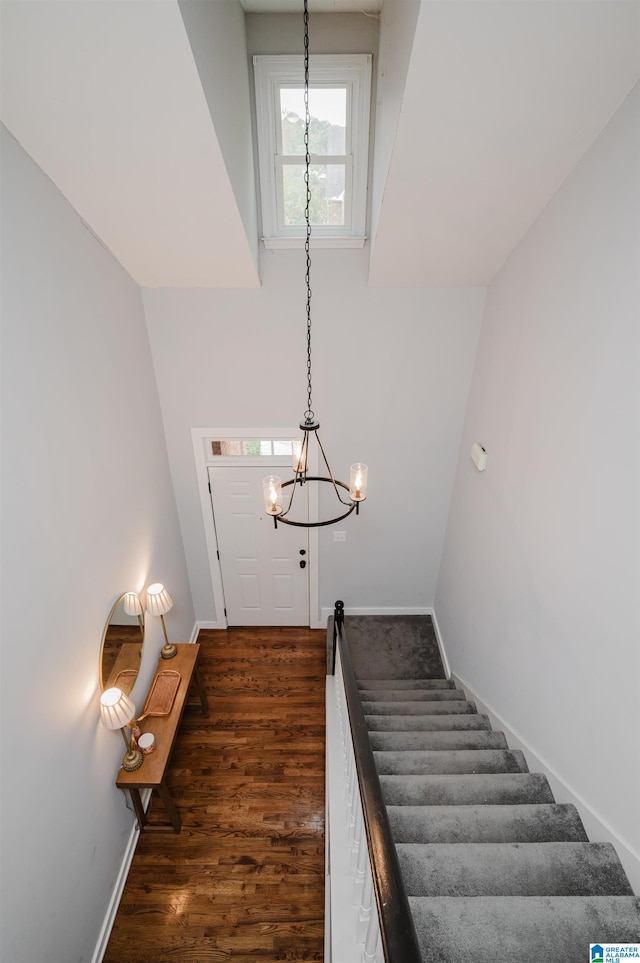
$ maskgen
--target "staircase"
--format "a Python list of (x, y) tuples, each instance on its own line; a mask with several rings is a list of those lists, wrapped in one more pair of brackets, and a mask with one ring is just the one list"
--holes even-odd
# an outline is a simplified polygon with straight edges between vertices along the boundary
[(523, 753), (509, 750), (504, 734), (492, 731), (489, 721), (453, 682), (441, 678), (376, 680), (359, 678), (358, 685), (372, 747), (424, 963), (538, 963), (542, 960), (587, 963), (590, 943), (640, 943), (640, 900), (635, 897), (612, 845), (589, 842), (575, 807), (556, 804), (546, 777), (529, 772)]

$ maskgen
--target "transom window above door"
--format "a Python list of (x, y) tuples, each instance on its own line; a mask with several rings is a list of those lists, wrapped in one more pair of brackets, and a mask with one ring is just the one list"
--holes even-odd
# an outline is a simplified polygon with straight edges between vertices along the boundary
[[(371, 72), (371, 54), (361, 55), (311, 55), (309, 63), (309, 104), (310, 122), (309, 135), (312, 245), (317, 246), (363, 246), (365, 238)], [(264, 244), (268, 247), (300, 246), (306, 233), (305, 216), (306, 197), (305, 172), (305, 151), (304, 58), (300, 56), (254, 56), (254, 65), (260, 181)]]
[(210, 453), (214, 458), (221, 457), (238, 457), (257, 458), (286, 456), (291, 457), (293, 453), (293, 439), (269, 439), (227, 438), (225, 439), (208, 439), (210, 447)]

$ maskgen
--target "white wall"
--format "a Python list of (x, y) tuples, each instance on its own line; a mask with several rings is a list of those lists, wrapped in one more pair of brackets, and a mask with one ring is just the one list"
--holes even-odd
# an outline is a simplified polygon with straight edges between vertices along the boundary
[[(637, 87), (522, 241), (490, 286), (463, 436), (436, 600), (436, 611), (451, 666), (565, 782), (638, 858), (640, 854), (638, 734), (640, 730), (640, 554), (640, 300), (639, 91)], [(479, 475), (468, 456), (474, 439), (488, 451), (488, 471)]]
[(421, 0), (385, 0), (381, 11), (378, 61), (375, 120), (375, 147), (371, 178), (371, 246), (375, 246), (375, 237), (404, 96), (405, 86)]
[(180, 9), (228, 174), (256, 266), (258, 258), (258, 229), (250, 103), (244, 9), (238, 0), (212, 3), (207, 0), (179, 0)]
[[(369, 465), (369, 497), (359, 517), (352, 516), (343, 524), (349, 535), (346, 544), (333, 544), (331, 531), (320, 530), (319, 606), (328, 607), (339, 597), (350, 607), (432, 606), (462, 421), (476, 347), (484, 289), (373, 291), (366, 289), (367, 251), (316, 251), (313, 256), (313, 404), (321, 423), (320, 434), (336, 477), (348, 481), (349, 464), (361, 460)], [(190, 433), (192, 427), (290, 427), (296, 429), (306, 407), (304, 255), (302, 251), (268, 253), (262, 261), (263, 288), (258, 291), (146, 289), (144, 300), (197, 619), (204, 621), (216, 619)]]
[[(133, 825), (133, 816), (113, 782), (124, 750), (120, 735), (106, 730), (99, 721), (98, 658), (103, 625), (114, 599), (125, 590), (141, 590), (153, 579), (166, 582), (176, 604), (166, 623), (174, 640), (188, 640), (193, 626), (193, 612), (171, 485), (139, 289), (82, 224), (76, 213), (3, 128), (2, 138), (2, 697), (2, 917), (0, 958), (7, 963), (68, 963), (91, 960)], [(134, 701), (144, 696), (162, 644), (159, 620), (151, 620)]]

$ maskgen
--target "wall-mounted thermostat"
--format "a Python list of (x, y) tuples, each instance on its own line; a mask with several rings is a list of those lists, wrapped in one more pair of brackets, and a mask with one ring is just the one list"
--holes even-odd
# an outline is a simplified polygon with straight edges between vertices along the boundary
[(485, 471), (487, 464), (487, 452), (479, 443), (473, 443), (471, 450), (471, 457), (479, 472), (480, 471)]

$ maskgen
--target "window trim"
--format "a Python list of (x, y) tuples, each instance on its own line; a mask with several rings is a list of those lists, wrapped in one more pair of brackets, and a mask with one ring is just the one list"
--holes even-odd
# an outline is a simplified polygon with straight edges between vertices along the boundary
[[(312, 226), (312, 247), (362, 247), (365, 242), (368, 186), (367, 181), (369, 154), (369, 127), (372, 54), (349, 54), (345, 55), (309, 55), (311, 86), (347, 86), (347, 125), (344, 161), (346, 186), (351, 188), (351, 204), (345, 210), (345, 226), (329, 225)], [(278, 153), (279, 93), (280, 86), (302, 86), (304, 82), (304, 57), (300, 55), (254, 55), (253, 60), (254, 68), (260, 187), (263, 235), (262, 239), (266, 248), (292, 248), (304, 245), (304, 227), (278, 225), (278, 206), (282, 201), (282, 189), (276, 174), (277, 167), (287, 163), (288, 157)], [(311, 163), (321, 163), (338, 158), (312, 154)]]

